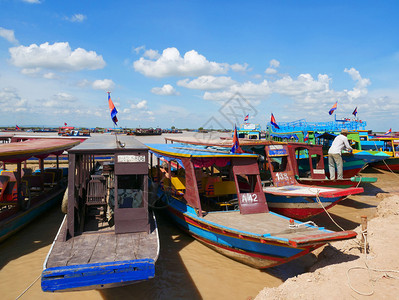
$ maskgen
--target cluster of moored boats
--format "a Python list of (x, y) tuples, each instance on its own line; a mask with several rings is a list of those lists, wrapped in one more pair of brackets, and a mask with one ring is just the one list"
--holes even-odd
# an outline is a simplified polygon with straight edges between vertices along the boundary
[[(344, 179), (328, 181), (322, 145), (299, 142), (289, 142), (255, 139), (243, 139), (239, 141), (242, 153), (231, 153), (232, 139), (208, 140), (181, 138), (166, 138), (166, 144), (143, 144), (130, 135), (99, 135), (84, 140), (68, 137), (9, 140), (0, 146), (0, 160), (3, 164), (0, 179), (0, 239), (4, 239), (55, 204), (61, 202), (65, 216), (44, 263), (41, 283), (43, 291), (52, 292), (115, 287), (153, 278), (160, 247), (156, 219), (152, 208), (163, 208), (175, 223), (183, 230), (211, 248), (235, 260), (259, 269), (276, 266), (305, 255), (331, 241), (356, 238), (356, 231), (332, 231), (318, 226), (308, 219), (313, 216), (322, 213), (349, 196), (363, 192), (362, 182), (374, 182), (376, 178), (365, 178), (358, 174), (365, 164), (378, 161), (389, 156), (357, 152), (358, 156), (344, 168)], [(68, 168), (60, 168), (58, 158), (66, 150), (68, 154)], [(49, 156), (56, 156), (56, 167), (46, 169), (43, 160)], [(29, 167), (33, 161), (37, 162), (36, 171)], [(15, 170), (7, 169), (10, 165), (16, 166)], [(392, 143), (394, 155), (397, 145)]]

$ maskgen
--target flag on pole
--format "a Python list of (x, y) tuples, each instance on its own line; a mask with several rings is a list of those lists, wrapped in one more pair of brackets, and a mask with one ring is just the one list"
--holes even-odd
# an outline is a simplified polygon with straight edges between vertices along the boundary
[(16, 126), (16, 129), (17, 131), (21, 129), (20, 128), (17, 124)]
[(392, 131), (391, 128), (383, 135), (386, 135), (391, 134)]
[(280, 128), (277, 124), (273, 114), (272, 112), (271, 117), (271, 121), (270, 122), (275, 128), (280, 129)]
[(233, 138), (233, 144), (231, 149), (231, 153), (243, 153), (243, 152), (239, 145), (239, 141), (237, 133), (237, 129), (236, 126), (235, 126)]
[(304, 138), (304, 142), (305, 142), (309, 140), (309, 132), (307, 132), (306, 136)]
[(67, 123), (65, 121), (64, 126), (67, 126)]
[(332, 115), (333, 113), (337, 108), (337, 100), (336, 102), (332, 107), (329, 112), (329, 115)]
[(249, 114), (247, 114), (244, 119), (244, 122), (247, 122), (249, 119)]
[(356, 117), (357, 113), (357, 107), (356, 107), (352, 114)]
[(108, 102), (111, 115), (111, 117), (113, 121), (115, 124), (116, 126), (118, 121), (116, 114), (117, 115), (118, 112), (113, 103), (110, 96), (110, 92), (108, 92)]

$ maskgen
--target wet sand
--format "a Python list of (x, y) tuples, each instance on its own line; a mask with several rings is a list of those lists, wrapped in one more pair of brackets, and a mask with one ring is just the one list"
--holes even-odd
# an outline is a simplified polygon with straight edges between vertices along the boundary
[[(94, 291), (58, 293), (45, 293), (41, 291), (39, 278), (42, 271), (43, 263), (63, 217), (59, 208), (55, 208), (44, 216), (27, 227), (0, 245), (0, 289), (2, 293), (2, 299), (14, 299), (39, 277), (37, 282), (23, 295), (21, 299), (91, 299), (122, 299), (126, 298), (149, 299), (217, 299), (221, 298), (234, 299), (247, 299), (255, 296), (265, 287), (277, 287), (285, 280), (302, 273), (314, 263), (316, 257), (312, 254), (281, 266), (261, 271), (254, 269), (225, 257), (208, 248), (177, 229), (161, 212), (157, 211), (157, 218), (159, 225), (161, 244), (161, 251), (159, 259), (156, 265), (156, 275), (154, 279), (125, 287)], [(370, 218), (376, 214), (376, 207), (380, 201), (375, 195), (381, 193), (399, 192), (399, 178), (389, 172), (370, 169), (363, 170), (363, 176), (377, 177), (378, 181), (373, 184), (362, 184), (365, 189), (365, 194), (350, 197), (328, 211), (337, 223), (345, 229), (354, 229), (360, 222), (360, 216), (366, 215)], [(311, 219), (319, 225), (334, 230), (339, 230), (326, 215), (322, 214)], [(157, 137), (139, 137), (145, 143), (163, 142), (164, 135)]]

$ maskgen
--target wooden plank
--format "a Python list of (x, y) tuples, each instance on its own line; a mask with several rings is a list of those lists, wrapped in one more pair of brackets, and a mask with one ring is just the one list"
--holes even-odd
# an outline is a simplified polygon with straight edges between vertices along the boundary
[(100, 236), (96, 234), (94, 235), (86, 234), (88, 235), (75, 236), (74, 238), (74, 242), (72, 251), (71, 256), (67, 264), (68, 265), (85, 264), (89, 263), (99, 237)]
[(105, 234), (94, 234), (98, 236), (98, 238), (97, 243), (96, 243), (91, 257), (89, 263), (95, 263), (110, 262), (115, 261), (116, 253), (116, 239), (115, 234), (109, 234), (103, 233)]

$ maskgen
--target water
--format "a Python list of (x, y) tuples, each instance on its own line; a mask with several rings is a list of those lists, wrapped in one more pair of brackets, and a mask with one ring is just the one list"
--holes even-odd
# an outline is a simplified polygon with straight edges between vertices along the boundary
[[(259, 291), (265, 287), (276, 287), (288, 278), (302, 273), (314, 260), (313, 254), (287, 264), (264, 271), (257, 270), (232, 260), (219, 254), (193, 239), (175, 227), (161, 212), (157, 211), (157, 219), (159, 227), (161, 250), (156, 266), (156, 277), (148, 281), (134, 284), (124, 287), (101, 290), (93, 290), (81, 292), (51, 293), (45, 293), (41, 291), (40, 278), (20, 299), (134, 299), (248, 299), (257, 295)], [(39, 277), (43, 268), (43, 263), (63, 218), (60, 208), (56, 207), (21, 231), (4, 242), (0, 246), (0, 290), (2, 299), (14, 299)], [(377, 203), (372, 195), (367, 195), (361, 199), (356, 196), (329, 210), (341, 221), (346, 221), (344, 229), (353, 229), (360, 222), (360, 214), (367, 214), (371, 216)], [(138, 138), (147, 143), (156, 143), (163, 142), (164, 135), (155, 137), (151, 136)], [(319, 216), (314, 219), (319, 225), (328, 227), (331, 222), (324, 216)]]

